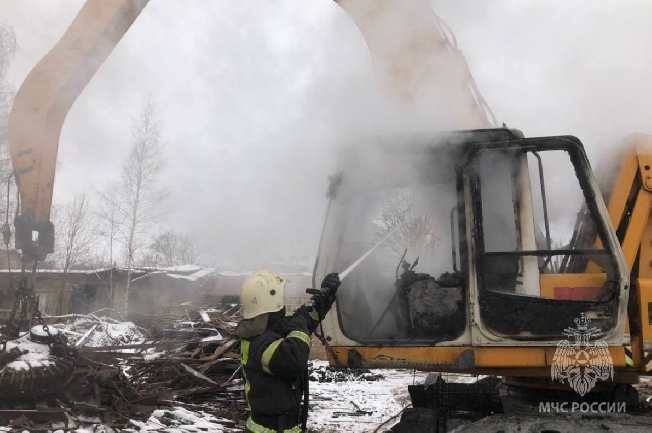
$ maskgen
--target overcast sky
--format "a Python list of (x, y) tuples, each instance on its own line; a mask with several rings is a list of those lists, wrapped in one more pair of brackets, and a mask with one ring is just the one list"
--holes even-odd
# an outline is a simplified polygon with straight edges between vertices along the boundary
[[(290, 237), (300, 242), (303, 251), (316, 251), (325, 206), (326, 176), (335, 169), (333, 148), (372, 113), (373, 74), (365, 42), (348, 16), (329, 0), (208, 1), (152, 0), (74, 105), (64, 125), (59, 150), (59, 169), (55, 185), (55, 201), (61, 201), (82, 190), (95, 191), (117, 177), (129, 144), (130, 123), (150, 94), (163, 128), (167, 165), (162, 180), (171, 190), (170, 211), (163, 221), (180, 230), (196, 230), (226, 250), (243, 243), (264, 251)], [(584, 143), (594, 164), (622, 136), (633, 131), (652, 132), (650, 109), (652, 65), (648, 41), (652, 41), (652, 4), (647, 1), (605, 1), (435, 0), (434, 9), (452, 27), (479, 88), (500, 121), (524, 131), (527, 136), (566, 134), (577, 135)], [(13, 27), (20, 47), (9, 73), (10, 80), (17, 88), (31, 68), (58, 40), (82, 5), (83, 0), (0, 0), (0, 23)]]

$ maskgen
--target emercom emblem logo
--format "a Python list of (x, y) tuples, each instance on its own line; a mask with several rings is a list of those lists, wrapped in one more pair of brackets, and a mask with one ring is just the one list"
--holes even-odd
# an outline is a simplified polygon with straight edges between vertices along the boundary
[(563, 333), (566, 337), (572, 337), (575, 341), (563, 340), (558, 343), (552, 363), (551, 372), (551, 380), (563, 383), (568, 382), (571, 388), (582, 396), (589, 392), (596, 384), (598, 380), (604, 381), (613, 378), (614, 372), (612, 359), (606, 342), (599, 340), (592, 343), (590, 338), (601, 333), (596, 327), (589, 328), (590, 319), (584, 317), (584, 313), (580, 313), (582, 317), (574, 319), (577, 328), (566, 328)]

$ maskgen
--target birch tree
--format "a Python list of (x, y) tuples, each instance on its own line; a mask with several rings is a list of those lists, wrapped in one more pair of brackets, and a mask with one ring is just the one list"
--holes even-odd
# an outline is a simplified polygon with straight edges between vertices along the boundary
[(196, 236), (193, 234), (180, 233), (170, 229), (161, 232), (154, 238), (150, 245), (150, 251), (145, 261), (146, 265), (153, 266), (163, 266), (170, 267), (191, 264), (197, 264), (200, 259), (197, 246)]
[(93, 249), (96, 239), (91, 213), (89, 209), (89, 201), (84, 193), (75, 195), (73, 199), (62, 207), (57, 223), (59, 234), (59, 246), (57, 254), (59, 267), (66, 273), (73, 268), (81, 265), (90, 263), (93, 258)]
[(124, 247), (128, 276), (125, 297), (125, 309), (127, 309), (130, 286), (130, 279), (135, 257), (142, 245), (142, 238), (150, 223), (156, 218), (158, 211), (157, 207), (165, 197), (165, 192), (159, 188), (158, 178), (163, 165), (162, 152), (162, 146), (160, 140), (160, 127), (156, 121), (152, 103), (148, 101), (139, 117), (132, 123), (132, 147), (123, 167), (122, 178), (120, 204), (117, 208), (121, 213), (120, 231), (123, 236)]
[(98, 222), (98, 234), (104, 243), (103, 260), (106, 266), (114, 268), (117, 260), (116, 251), (121, 244), (120, 237), (124, 237), (121, 229), (124, 221), (123, 214), (122, 205), (120, 197), (120, 185), (116, 183), (112, 183), (103, 191), (99, 192), (99, 202), (96, 211), (96, 215)]
[(114, 286), (114, 274), (117, 258), (116, 252), (122, 244), (120, 240), (124, 238), (122, 231), (124, 216), (121, 208), (122, 204), (120, 197), (120, 185), (117, 183), (112, 183), (103, 191), (99, 192), (99, 202), (96, 211), (98, 234), (103, 242), (103, 248), (101, 259), (103, 265), (109, 267), (109, 283), (107, 289), (107, 297), (109, 300), (109, 306), (112, 310), (114, 306), (115, 289)]
[(178, 237), (177, 253), (178, 261), (180, 265), (187, 264), (196, 264), (203, 259), (202, 258), (198, 251), (197, 242), (197, 238), (195, 234), (183, 234)]

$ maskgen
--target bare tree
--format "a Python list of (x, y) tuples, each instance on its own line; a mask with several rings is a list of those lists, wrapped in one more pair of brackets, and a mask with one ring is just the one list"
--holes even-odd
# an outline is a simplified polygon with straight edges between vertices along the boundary
[(220, 251), (215, 245), (212, 240), (201, 238), (197, 240), (196, 248), (197, 248), (199, 257), (198, 262), (205, 266), (213, 268), (226, 269), (226, 261), (223, 255), (223, 251)]
[(392, 235), (386, 242), (386, 247), (400, 255), (406, 248), (414, 254), (423, 257), (428, 257), (433, 253), (438, 243), (437, 233), (432, 220), (427, 214), (416, 211), (415, 196), (412, 192), (402, 191), (385, 200), (381, 206), (378, 214), (372, 223), (372, 229), (373, 237), (377, 240), (383, 239), (404, 222), (406, 223)]
[(61, 212), (57, 220), (60, 235), (59, 247), (56, 255), (57, 255), (59, 266), (65, 273), (74, 268), (82, 265), (86, 262), (91, 260), (96, 237), (92, 223), (92, 215), (89, 210), (89, 203), (85, 194), (78, 194), (74, 196), (73, 200), (62, 207)]
[(177, 249), (178, 253), (178, 258), (179, 264), (197, 264), (202, 258), (198, 251), (197, 242), (197, 238), (195, 234), (183, 234), (179, 236)]
[(171, 230), (167, 230), (156, 237), (152, 247), (153, 250), (156, 254), (158, 263), (158, 257), (160, 256), (163, 264), (168, 267), (177, 265), (177, 259), (178, 237), (176, 233)]
[(105, 246), (104, 257), (104, 263), (112, 268), (116, 265), (116, 249), (119, 245), (120, 239), (124, 234), (121, 230), (124, 224), (124, 213), (122, 206), (120, 195), (120, 187), (117, 183), (112, 183), (104, 191), (99, 192), (99, 203), (96, 210), (96, 216), (98, 220), (98, 234), (104, 241)]
[(122, 203), (120, 196), (120, 185), (116, 183), (112, 183), (103, 191), (99, 192), (99, 203), (96, 210), (96, 214), (99, 237), (103, 240), (104, 245), (104, 250), (101, 256), (101, 262), (110, 269), (109, 274), (109, 284), (106, 288), (111, 310), (114, 308), (114, 299), (115, 295), (114, 280), (114, 273), (117, 259), (116, 254), (116, 250), (119, 246), (125, 244), (120, 242), (125, 237), (122, 231), (124, 217), (124, 213), (121, 207)]
[(165, 196), (165, 192), (159, 189), (158, 180), (159, 174), (162, 168), (162, 146), (160, 140), (160, 128), (155, 119), (153, 106), (149, 100), (139, 118), (132, 123), (132, 148), (123, 168), (121, 190), (121, 203), (118, 208), (122, 213), (121, 217), (122, 223), (120, 229), (124, 237), (125, 256), (128, 273), (125, 301), (128, 305), (128, 299), (130, 287), (130, 279), (135, 257), (142, 245), (142, 238), (148, 226), (157, 215), (157, 207)]
[(156, 266), (161, 265), (169, 267), (190, 264), (196, 264), (200, 259), (197, 246), (196, 237), (190, 234), (179, 233), (173, 230), (169, 229), (158, 234), (154, 239), (150, 245), (150, 252), (146, 258), (145, 263), (150, 266)]

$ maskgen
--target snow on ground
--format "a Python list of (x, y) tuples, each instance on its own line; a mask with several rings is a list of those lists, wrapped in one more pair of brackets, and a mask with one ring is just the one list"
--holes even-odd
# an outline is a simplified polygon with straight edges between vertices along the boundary
[[(359, 380), (340, 382), (310, 382), (310, 410), (308, 426), (310, 432), (319, 433), (344, 432), (359, 433), (373, 432), (383, 423), (401, 412), (406, 406), (410, 405), (410, 399), (407, 387), (413, 384), (422, 384), (429, 373), (410, 370), (381, 369), (383, 370), (372, 370), (372, 373), (382, 375), (383, 379), (372, 381), (365, 380), (364, 376)], [(456, 382), (473, 383), (482, 377), (454, 374), (443, 374), (443, 378), (448, 382)], [(399, 415), (395, 420), (387, 423), (378, 431), (386, 432), (401, 419)], [(314, 361), (313, 366), (318, 368), (329, 366), (326, 361)], [(370, 416), (364, 412), (371, 412)]]
[[(360, 433), (373, 432), (384, 423), (400, 413), (410, 402), (407, 385), (423, 383), (428, 373), (408, 370), (383, 369), (360, 375), (335, 373), (336, 374), (317, 374), (312, 377), (333, 381), (327, 382), (310, 381), (310, 393), (311, 399), (308, 429), (310, 433), (324, 433), (341, 432)], [(129, 427), (120, 432), (219, 432), (223, 433), (241, 431), (233, 428), (232, 421), (224, 420), (202, 412), (195, 412), (180, 407), (176, 407), (171, 410), (155, 410), (146, 421), (131, 420)], [(74, 432), (83, 433), (116, 432), (106, 426), (89, 419), (73, 428), (57, 430), (62, 433)], [(478, 379), (472, 376), (445, 374), (445, 380), (452, 382), (473, 382)], [(397, 417), (382, 426), (379, 432), (386, 432), (401, 419)], [(324, 361), (313, 361), (313, 367), (319, 371), (327, 368), (328, 363)], [(380, 374), (381, 379), (369, 380)]]
[(195, 412), (180, 407), (176, 407), (170, 410), (155, 410), (146, 421), (130, 420), (128, 428), (117, 430), (112, 429), (96, 420), (89, 420), (89, 422), (83, 422), (73, 428), (64, 428), (60, 425), (59, 430), (55, 429), (53, 433), (112, 433), (116, 432), (125, 433), (148, 432), (185, 433), (193, 433), (197, 432), (206, 433), (224, 433), (238, 431), (231, 428), (225, 427), (225, 425), (232, 425), (232, 421), (218, 418), (212, 415), (201, 412)]
[[(310, 431), (322, 433), (331, 432), (372, 432), (381, 424), (401, 411), (409, 402), (409, 395), (407, 391), (407, 386), (416, 383), (422, 383), (428, 373), (418, 372), (414, 373), (410, 370), (374, 370), (374, 373), (379, 373), (385, 378), (375, 381), (368, 381), (364, 380), (340, 382), (310, 382), (310, 389), (311, 407), (308, 426)], [(316, 361), (312, 364), (316, 367), (327, 366), (328, 362)], [(394, 423), (388, 423), (387, 428), (391, 427)], [(370, 416), (361, 412), (371, 412)]]
[(127, 429), (121, 430), (124, 432), (148, 431), (185, 432), (212, 432), (219, 433), (224, 432), (225, 428), (222, 423), (229, 423), (229, 420), (221, 420), (209, 414), (193, 412), (180, 407), (177, 407), (172, 410), (155, 410), (146, 422), (131, 421), (130, 423), (135, 427), (133, 430)]
[[(410, 404), (407, 385), (423, 383), (429, 373), (410, 370), (380, 369), (364, 374), (354, 374), (338, 372), (327, 372), (328, 363), (324, 361), (313, 361), (313, 379), (326, 380), (321, 382), (310, 380), (310, 395), (311, 401), (308, 427), (311, 433), (349, 432), (354, 433), (374, 432), (378, 427), (385, 423), (379, 431), (386, 432), (400, 420), (400, 412)], [(233, 426), (233, 423), (202, 412), (195, 412), (179, 407), (169, 410), (155, 410), (146, 421), (130, 421), (130, 427), (120, 431), (129, 432), (149, 431), (154, 432), (231, 432), (239, 430), (223, 426)], [(79, 419), (80, 423), (72, 429), (63, 429), (59, 432), (108, 432), (115, 431), (93, 420), (83, 420)], [(445, 379), (450, 382), (473, 382), (478, 379), (468, 375), (445, 375)], [(27, 344), (35, 353), (40, 353), (42, 348), (47, 349), (46, 345), (34, 343), (24, 340), (21, 344)]]

